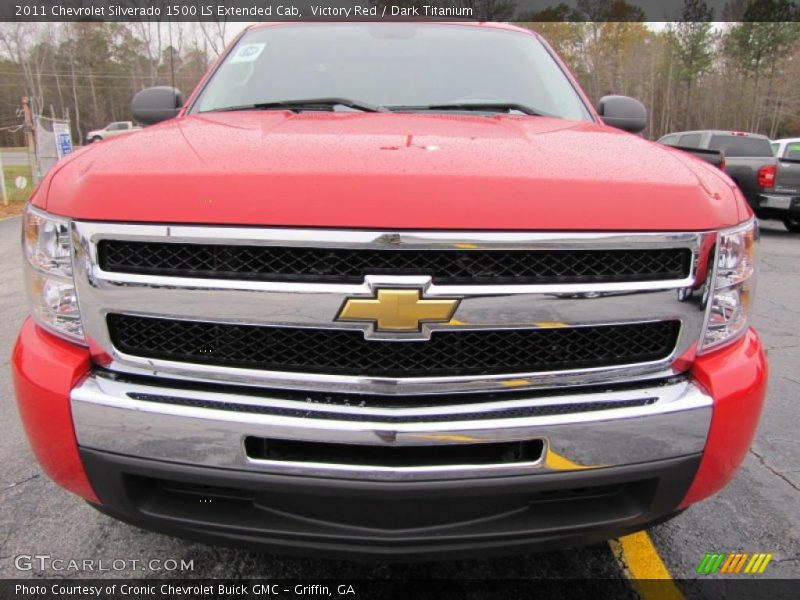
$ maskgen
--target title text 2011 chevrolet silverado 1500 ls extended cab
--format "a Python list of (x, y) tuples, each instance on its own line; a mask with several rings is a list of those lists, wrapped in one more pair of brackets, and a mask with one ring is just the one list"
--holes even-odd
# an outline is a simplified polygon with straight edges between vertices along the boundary
[(185, 104), (172, 89), (146, 89), (133, 100), (137, 121), (176, 117), (128, 137), (80, 150), (54, 168), (34, 193), (24, 219), (24, 255), (33, 316), (23, 326), (12, 359), (19, 408), (33, 449), (48, 476), (110, 515), (150, 529), (212, 541), (349, 557), (420, 560), (584, 544), (645, 528), (720, 490), (733, 477), (751, 442), (764, 399), (767, 368), (759, 338), (749, 325), (756, 232), (748, 204), (727, 176), (708, 164), (622, 131), (644, 128), (644, 107), (628, 97), (605, 97), (596, 111), (543, 39), (525, 30), (499, 24), (301, 24), (257, 25), (242, 34)]

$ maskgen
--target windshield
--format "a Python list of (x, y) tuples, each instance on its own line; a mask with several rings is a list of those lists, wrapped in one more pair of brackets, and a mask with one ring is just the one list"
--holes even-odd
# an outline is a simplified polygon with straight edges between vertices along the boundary
[(515, 105), (529, 108), (532, 112), (576, 120), (591, 120), (590, 116), (573, 86), (542, 44), (533, 36), (486, 27), (401, 23), (397, 24), (382, 23), (340, 24), (302, 24), (258, 28), (245, 33), (203, 89), (191, 112), (203, 112), (298, 100), (337, 98), (388, 109), (415, 109), (448, 104), (462, 104), (464, 110), (478, 110), (474, 105), (491, 104), (493, 110), (501, 110), (500, 105)]

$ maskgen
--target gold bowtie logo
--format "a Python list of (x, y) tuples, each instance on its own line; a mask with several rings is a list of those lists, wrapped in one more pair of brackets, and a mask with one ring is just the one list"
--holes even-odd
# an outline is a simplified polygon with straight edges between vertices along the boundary
[(374, 321), (376, 331), (420, 331), (421, 322), (449, 322), (454, 314), (459, 302), (459, 299), (423, 299), (418, 289), (379, 289), (375, 299), (348, 298), (337, 317), (338, 321)]

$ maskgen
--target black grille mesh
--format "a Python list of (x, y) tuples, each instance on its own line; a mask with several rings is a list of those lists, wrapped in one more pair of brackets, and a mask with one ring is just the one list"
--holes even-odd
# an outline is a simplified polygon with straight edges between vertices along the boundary
[(393, 250), (262, 246), (144, 242), (117, 240), (102, 240), (98, 246), (100, 266), (106, 271), (157, 275), (268, 280), (285, 280), (361, 282), (365, 275), (390, 274), (431, 275), (436, 283), (476, 284), (631, 281), (686, 278), (690, 272), (691, 252), (687, 249), (576, 250), (529, 251), (521, 250)]
[(395, 377), (435, 375), (445, 376), (514, 373), (629, 364), (666, 358), (675, 347), (680, 322), (668, 321), (619, 325), (547, 329), (434, 332), (429, 341), (385, 341), (365, 340), (361, 331), (273, 327), (195, 322), (112, 314), (107, 317), (112, 343), (121, 351), (136, 356), (185, 362), (266, 370)]

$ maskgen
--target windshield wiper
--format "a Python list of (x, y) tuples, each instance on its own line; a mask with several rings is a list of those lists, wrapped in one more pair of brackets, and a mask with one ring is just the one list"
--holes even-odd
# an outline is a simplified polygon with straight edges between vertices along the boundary
[(201, 112), (223, 112), (253, 110), (288, 110), (296, 112), (307, 110), (332, 110), (336, 106), (342, 106), (364, 112), (387, 112), (386, 108), (359, 101), (343, 98), (325, 97), (327, 98), (318, 98), (277, 101), (224, 107)]
[(391, 106), (386, 108), (395, 111), (451, 111), (471, 111), (494, 112), (509, 112), (514, 111), (533, 116), (556, 116), (554, 115), (533, 109), (525, 105), (517, 103), (495, 102), (456, 102), (458, 103), (412, 106)]

